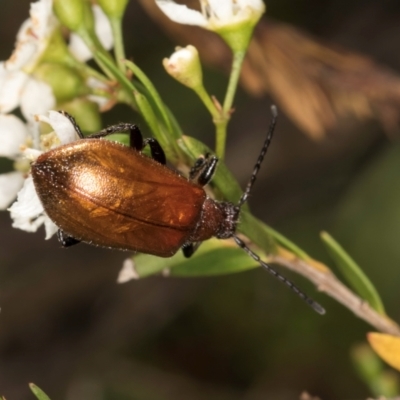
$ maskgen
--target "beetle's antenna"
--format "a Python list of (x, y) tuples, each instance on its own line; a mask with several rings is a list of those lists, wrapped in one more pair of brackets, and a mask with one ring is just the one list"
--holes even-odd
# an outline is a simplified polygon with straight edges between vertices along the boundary
[(289, 280), (276, 271), (267, 264), (261, 260), (259, 256), (255, 253), (237, 236), (233, 234), (233, 237), (238, 246), (244, 250), (250, 256), (257, 262), (268, 272), (277, 278), (286, 285), (318, 313), (322, 315), (325, 314), (325, 309), (318, 303), (309, 297)]
[[(233, 237), (238, 246), (244, 250), (251, 257), (257, 262), (268, 272), (277, 278), (286, 285), (318, 313), (322, 315), (325, 314), (325, 309), (319, 304), (309, 297), (289, 280), (269, 266), (269, 265), (262, 261), (259, 256), (250, 249), (239, 237), (234, 234)], [(246, 188), (241, 197), (237, 205), (238, 210), (247, 201), (252, 188), (255, 182), (258, 173), (272, 139), (277, 120), (278, 113), (276, 105), (271, 106), (272, 119), (269, 126), (268, 133), (253, 170), (249, 181)]]
[(276, 105), (271, 106), (272, 119), (269, 128), (267, 138), (266, 138), (258, 158), (255, 165), (249, 181), (246, 188), (241, 197), (239, 201), (237, 206), (240, 208), (247, 200), (251, 190), (253, 186), (262, 163), (271, 141), (273, 135), (277, 120), (278, 113)]

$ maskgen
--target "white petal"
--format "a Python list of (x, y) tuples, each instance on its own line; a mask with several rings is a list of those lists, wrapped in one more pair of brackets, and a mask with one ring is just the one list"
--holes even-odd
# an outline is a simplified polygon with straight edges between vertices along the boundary
[(221, 21), (228, 21), (232, 19), (233, 13), (233, 7), (232, 0), (208, 0), (209, 5), (212, 10), (212, 13)]
[(16, 157), (20, 152), (20, 146), (25, 143), (25, 141), (28, 135), (28, 130), (25, 124), (18, 118), (11, 114), (6, 115), (0, 115), (0, 156), (12, 158)]
[(109, 50), (114, 46), (113, 35), (111, 25), (109, 20), (101, 8), (101, 7), (95, 4), (92, 8), (95, 20), (95, 31), (101, 43), (105, 49)]
[(29, 232), (34, 232), (45, 222), (45, 216), (43, 215), (44, 209), (36, 193), (32, 177), (30, 175), (25, 181), (22, 189), (18, 192), (17, 201), (13, 203), (9, 210), (11, 214), (11, 218), (14, 220), (12, 226)]
[(60, 140), (61, 144), (66, 144), (77, 140), (77, 134), (74, 127), (72, 123), (66, 116), (59, 112), (52, 110), (48, 112), (48, 118), (44, 115), (38, 115), (36, 116), (38, 120), (49, 124), (53, 129), (56, 133)]
[(264, 12), (265, 9), (265, 5), (263, 1), (261, 0), (236, 0), (238, 4), (239, 7), (245, 9), (243, 8), (248, 7), (257, 12)]
[(261, 14), (265, 12), (265, 4), (260, 0), (237, 0), (238, 4), (238, 10), (236, 14), (237, 19), (247, 19), (251, 18), (258, 17), (257, 20), (261, 15)]
[(106, 90), (110, 87), (107, 84), (100, 80), (93, 77), (89, 77), (86, 81), (86, 85), (91, 88), (96, 89), (101, 89)]
[[(113, 47), (114, 43), (112, 31), (111, 26), (109, 20), (102, 10), (98, 5), (94, 5), (92, 8), (95, 20), (95, 31), (101, 43), (105, 49), (109, 50)], [(90, 50), (81, 38), (80, 36), (72, 32), (70, 35), (69, 50), (74, 56), (78, 61), (85, 62), (91, 59), (93, 56)]]
[(70, 37), (69, 46), (69, 50), (78, 61), (83, 62), (84, 62), (91, 59), (92, 57), (92, 53), (83, 41), (77, 34), (73, 33), (71, 33)]
[(25, 20), (20, 27), (18, 32), (16, 36), (16, 40), (17, 42), (21, 41), (22, 42), (30, 40), (32, 36), (31, 35), (31, 22), (29, 18)]
[(55, 107), (56, 102), (53, 93), (51, 86), (43, 82), (30, 78), (24, 88), (21, 98), (21, 111), (24, 116), (28, 121), (33, 119), (35, 114), (42, 114)]
[(48, 39), (57, 25), (56, 20), (52, 13), (52, 0), (40, 0), (34, 3), (31, 3), (30, 18), (25, 21), (20, 28), (17, 37), (15, 48), (11, 56), (6, 62), (8, 70), (16, 70), (24, 68), (30, 68), (35, 65), (35, 64), (47, 46)]
[(88, 94), (87, 99), (97, 104), (101, 112), (106, 111), (108, 111), (110, 107), (110, 99), (102, 96), (94, 95), (89, 95)]
[(139, 279), (139, 276), (135, 268), (135, 264), (131, 258), (129, 258), (124, 261), (123, 266), (118, 275), (117, 279), (117, 283), (122, 284), (134, 279)]
[(31, 3), (30, 9), (30, 15), (32, 34), (34, 36), (40, 40), (48, 35), (54, 28), (55, 23), (52, 11), (52, 0), (41, 0)]
[(6, 70), (4, 63), (0, 63), (0, 113), (7, 113), (18, 107), (23, 89), (24, 86), (29, 78), (28, 75), (20, 71), (10, 71)]
[(32, 162), (37, 160), (38, 157), (42, 154), (43, 154), (43, 151), (31, 148), (26, 148), (22, 150), (22, 152), (23, 156), (28, 160)]
[(37, 149), (38, 150), (40, 149), (41, 139), (41, 133), (39, 124), (38, 124), (36, 119), (31, 120), (27, 121), (27, 125), (32, 141), (32, 145), (33, 149)]
[(45, 238), (47, 240), (51, 238), (52, 236), (56, 234), (59, 228), (55, 225), (53, 221), (45, 214), (44, 224), (45, 228), (46, 235)]
[[(101, 111), (103, 110), (107, 110), (107, 108), (110, 104), (110, 98), (98, 95), (88, 95), (87, 98), (98, 105)], [(108, 85), (101, 81), (92, 77), (91, 77), (86, 80), (86, 85), (91, 88), (96, 89), (100, 89), (106, 91), (108, 90)]]
[(191, 10), (184, 5), (177, 4), (172, 1), (166, 0), (156, 0), (156, 3), (161, 10), (166, 14), (168, 18), (175, 22), (183, 24), (193, 25), (197, 25), (202, 27), (206, 27), (208, 22), (206, 18), (199, 12), (195, 10)]
[(29, 232), (36, 232), (40, 226), (44, 223), (45, 219), (45, 215), (41, 215), (34, 219), (30, 219), (11, 215), (13, 219), (12, 227), (14, 228), (23, 230)]
[(31, 20), (27, 18), (21, 26), (19, 31), (17, 35), (17, 39), (14, 50), (9, 58), (5, 63), (7, 70), (11, 71), (15, 71), (20, 70), (28, 64), (36, 59), (38, 55), (37, 52), (38, 48), (38, 44), (36, 38), (32, 37)]
[(0, 175), (0, 209), (5, 210), (17, 196), (18, 191), (20, 190), (23, 184), (24, 180), (23, 174), (14, 170), (13, 172), (5, 173)]

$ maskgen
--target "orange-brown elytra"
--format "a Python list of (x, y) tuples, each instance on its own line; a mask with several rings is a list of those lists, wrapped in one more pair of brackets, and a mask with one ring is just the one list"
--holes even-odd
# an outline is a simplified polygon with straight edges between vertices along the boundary
[[(211, 179), (219, 160), (214, 156), (207, 155), (197, 160), (187, 179), (165, 165), (166, 161), (163, 150), (155, 138), (143, 139), (140, 130), (136, 125), (123, 123), (112, 126), (85, 138), (72, 117), (64, 113), (70, 120), (81, 139), (41, 154), (32, 165), (32, 174), (36, 190), (47, 214), (59, 228), (58, 237), (64, 248), (83, 241), (90, 244), (120, 249), (137, 251), (163, 257), (171, 257), (181, 248), (186, 257), (190, 257), (201, 242), (212, 237), (223, 239), (231, 238), (258, 263), (292, 289), (316, 311), (321, 314), (325, 313), (324, 309), (300, 290), (296, 286), (265, 263), (235, 234), (241, 207), (246, 202), (271, 140), (276, 123), (277, 111), (274, 105), (272, 111), (273, 116), (267, 136), (246, 189), (237, 204), (216, 201), (208, 197), (203, 188)], [(116, 132), (130, 133), (130, 147), (102, 138)], [(152, 158), (140, 153), (147, 144), (150, 148)]]

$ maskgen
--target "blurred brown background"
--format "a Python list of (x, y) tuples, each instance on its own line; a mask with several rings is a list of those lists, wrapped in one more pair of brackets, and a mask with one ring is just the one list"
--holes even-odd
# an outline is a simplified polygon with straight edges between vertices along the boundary
[[(116, 286), (116, 277), (126, 254), (82, 245), (64, 251), (55, 240), (43, 241), (44, 233), (30, 234), (11, 229), (8, 213), (1, 213), (0, 254), (0, 393), (10, 400), (33, 399), (26, 384), (32, 381), (44, 389), (52, 399), (96, 400), (245, 399), (297, 399), (304, 389), (324, 399), (363, 399), (371, 394), (354, 370), (350, 357), (351, 346), (363, 341), (369, 327), (327, 297), (315, 293), (312, 285), (283, 271), (325, 306), (328, 314), (322, 318), (308, 309), (299, 299), (259, 269), (237, 275), (202, 279), (172, 279), (157, 277)], [(391, 317), (400, 321), (400, 256), (398, 242), (400, 235), (400, 147), (398, 139), (400, 52), (400, 3), (395, 0), (343, 1), (269, 0), (267, 18), (262, 21), (245, 68), (246, 75), (235, 102), (236, 110), (230, 125), (226, 162), (243, 185), (247, 181), (269, 122), (269, 105), (276, 101), (281, 111), (276, 136), (250, 200), (254, 214), (293, 240), (314, 257), (331, 264), (317, 236), (322, 229), (332, 232), (374, 281)], [(125, 19), (126, 52), (149, 75), (187, 133), (213, 146), (213, 131), (208, 114), (191, 92), (168, 77), (161, 66), (161, 59), (170, 55), (177, 44), (184, 45), (206, 37), (192, 32), (175, 31), (144, 10), (142, 4), (149, 6), (149, 1), (130, 1)], [(28, 13), (29, 1), (2, 0), (0, 57), (6, 60), (12, 50), (16, 32)], [(225, 70), (230, 61), (218, 42), (209, 42), (211, 54), (204, 54), (206, 86), (221, 99), (226, 83)], [(141, 121), (128, 109), (119, 107), (104, 115), (104, 125), (122, 121)], [(175, 41), (176, 34), (186, 43)]]

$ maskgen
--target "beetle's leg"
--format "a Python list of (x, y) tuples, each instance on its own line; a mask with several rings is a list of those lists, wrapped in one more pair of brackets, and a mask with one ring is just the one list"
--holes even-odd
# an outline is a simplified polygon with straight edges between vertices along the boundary
[(122, 123), (113, 125), (106, 128), (96, 133), (94, 133), (85, 137), (82, 132), (80, 128), (73, 117), (64, 111), (59, 111), (68, 118), (73, 125), (75, 130), (80, 138), (101, 138), (116, 133), (129, 133), (130, 139), (130, 146), (140, 152), (141, 152), (146, 145), (150, 145), (151, 154), (153, 159), (161, 164), (166, 165), (166, 159), (165, 154), (161, 146), (156, 139), (152, 138), (143, 139), (141, 132), (138, 126), (134, 124), (126, 123)]
[(119, 123), (121, 124), (116, 124), (108, 127), (96, 133), (87, 136), (86, 138), (100, 138), (108, 136), (115, 133), (129, 133), (129, 138), (130, 146), (138, 151), (142, 151), (144, 146), (143, 139), (141, 132), (138, 126), (134, 124), (126, 123)]
[(208, 153), (204, 156), (200, 156), (196, 161), (189, 174), (189, 179), (193, 182), (198, 184), (204, 186), (209, 183), (212, 178), (217, 166), (218, 160), (217, 156), (212, 156)]
[(99, 138), (107, 136), (116, 133), (129, 133), (130, 139), (130, 146), (140, 152), (141, 152), (146, 145), (149, 145), (153, 159), (162, 164), (166, 164), (166, 159), (165, 154), (162, 148), (156, 139), (150, 138), (143, 139), (141, 132), (137, 125), (128, 123), (123, 123), (119, 124), (113, 125), (102, 130), (97, 133), (87, 136), (87, 138)]
[(84, 136), (79, 126), (76, 122), (74, 118), (75, 117), (73, 117), (65, 111), (61, 110), (59, 112), (69, 119), (73, 126), (75, 131), (76, 131), (77, 135), (82, 139), (84, 138)]
[(152, 138), (145, 138), (143, 142), (144, 146), (149, 145), (151, 153), (153, 159), (161, 164), (165, 165), (166, 163), (166, 157), (164, 151), (159, 143), (156, 139)]
[(57, 236), (59, 241), (63, 247), (70, 247), (76, 244), (80, 243), (80, 240), (73, 238), (75, 237), (70, 236), (64, 232), (60, 229), (57, 232)]
[(185, 243), (182, 247), (182, 251), (184, 255), (186, 258), (190, 258), (195, 252), (198, 249), (202, 242), (187, 242), (189, 243)]
[(141, 132), (137, 125), (126, 123), (120, 123), (122, 124), (113, 125), (97, 133), (88, 136), (88, 138), (98, 138), (107, 136), (114, 133), (129, 133), (130, 137), (130, 146), (134, 148), (138, 151), (142, 151), (145, 146), (149, 145), (150, 147), (152, 158), (158, 162), (165, 165), (166, 163), (166, 159), (165, 154), (161, 146), (155, 138), (149, 138), (143, 139)]

